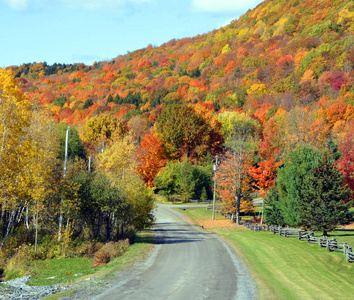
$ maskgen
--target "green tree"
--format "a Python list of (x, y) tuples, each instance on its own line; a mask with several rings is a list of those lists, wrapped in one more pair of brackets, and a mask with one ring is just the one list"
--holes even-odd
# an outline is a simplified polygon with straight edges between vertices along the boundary
[[(82, 159), (86, 159), (86, 155), (87, 155), (85, 148), (84, 148), (78, 132), (76, 128), (74, 127), (70, 127), (69, 134), (69, 135), (68, 157), (73, 158), (77, 157)], [(62, 160), (64, 160), (65, 152), (65, 145), (66, 131), (68, 127), (65, 123), (59, 123), (56, 127), (56, 131), (59, 138), (59, 143), (58, 158)]]
[(276, 188), (271, 188), (273, 189), (268, 190), (266, 196), (265, 218), (265, 222), (268, 224), (283, 226), (285, 225), (283, 215), (280, 207), (279, 196), (277, 192)]
[(84, 102), (83, 109), (87, 109), (88, 108), (94, 104), (93, 100), (90, 98), (88, 99)]
[(302, 196), (299, 200), (298, 209), (301, 221), (301, 225), (312, 230), (319, 230), (323, 231), (323, 235), (327, 235), (327, 232), (333, 230), (340, 224), (349, 224), (352, 220), (353, 216), (350, 214), (349, 209), (353, 205), (353, 201), (345, 202), (351, 197), (351, 192), (347, 185), (343, 186), (345, 180), (343, 176), (335, 166), (332, 158), (328, 155), (324, 155), (322, 159), (314, 169), (306, 174), (303, 181), (302, 192)]
[(201, 193), (200, 199), (206, 201), (204, 200), (208, 200), (208, 195), (204, 186)]
[(290, 153), (290, 160), (278, 169), (278, 175), (277, 186), (279, 197), (280, 207), (284, 219), (284, 223), (287, 225), (296, 227), (302, 223), (299, 208), (299, 204), (303, 196), (305, 179), (306, 175), (312, 172), (317, 166), (322, 157), (321, 153), (310, 147), (300, 147), (299, 149), (295, 150)]
[(109, 94), (106, 101), (106, 106), (109, 102), (110, 103), (114, 101), (112, 96), (113, 95)]
[(116, 187), (112, 186), (112, 183), (108, 177), (101, 173), (90, 173), (85, 171), (76, 175), (72, 180), (80, 186), (78, 193), (80, 198), (78, 211), (79, 217), (89, 229), (90, 237), (92, 239), (104, 238), (106, 240), (111, 240), (116, 235), (115, 232), (117, 229), (115, 226), (117, 219), (127, 207), (124, 203), (122, 195)]
[(218, 152), (223, 141), (223, 138), (220, 132), (203, 118), (193, 107), (185, 104), (172, 104), (166, 106), (156, 121), (156, 132), (168, 157), (172, 159), (179, 159), (182, 157), (187, 157), (192, 161), (200, 158), (204, 156), (208, 153), (212, 153), (213, 155)]
[(60, 96), (54, 100), (53, 104), (57, 106), (63, 107), (67, 101), (67, 98), (64, 96), (62, 95)]
[(157, 188), (164, 191), (167, 198), (174, 194), (178, 194), (183, 202), (186, 202), (194, 197), (200, 198), (203, 190), (211, 195), (210, 185), (211, 187), (211, 168), (203, 166), (193, 165), (185, 158), (182, 162), (176, 161), (167, 163), (167, 165), (155, 178), (155, 184)]

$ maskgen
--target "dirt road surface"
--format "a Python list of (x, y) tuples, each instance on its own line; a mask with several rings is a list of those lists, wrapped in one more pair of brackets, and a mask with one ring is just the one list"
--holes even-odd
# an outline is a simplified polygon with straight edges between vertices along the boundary
[(106, 289), (103, 293), (92, 298), (97, 300), (102, 299), (108, 300), (113, 299), (155, 299), (181, 299), (185, 300), (192, 299), (256, 299), (256, 289), (253, 281), (242, 264), (229, 246), (221, 239), (187, 222), (183, 216), (166, 205), (158, 205), (156, 212), (156, 224), (154, 228), (156, 235), (156, 247), (153, 254), (143, 267), (123, 280)]

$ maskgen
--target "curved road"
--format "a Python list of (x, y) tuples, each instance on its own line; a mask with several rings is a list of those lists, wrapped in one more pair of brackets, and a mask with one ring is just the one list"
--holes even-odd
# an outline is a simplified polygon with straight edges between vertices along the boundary
[(104, 294), (98, 295), (95, 299), (185, 299), (255, 299), (256, 290), (253, 282), (244, 267), (238, 260), (231, 249), (223, 240), (196, 227), (187, 222), (182, 215), (165, 205), (158, 205), (156, 212), (156, 224), (154, 228), (156, 235), (156, 249), (149, 265), (136, 276), (106, 290)]

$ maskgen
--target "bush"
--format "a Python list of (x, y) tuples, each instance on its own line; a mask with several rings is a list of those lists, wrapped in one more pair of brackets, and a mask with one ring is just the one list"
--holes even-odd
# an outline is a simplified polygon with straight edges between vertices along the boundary
[(129, 249), (129, 239), (125, 239), (118, 242), (111, 242), (107, 243), (100, 249), (95, 253), (93, 261), (94, 263), (94, 267), (97, 267), (108, 263), (113, 259), (122, 255)]
[(175, 194), (173, 195), (172, 195), (168, 197), (168, 201), (175, 203), (176, 202), (181, 202), (181, 198), (180, 195)]
[(11, 258), (6, 261), (6, 263), (0, 261), (0, 264), (4, 264), (3, 269), (4, 271), (4, 277), (9, 280), (19, 277), (25, 276), (31, 274), (30, 264), (34, 259), (35, 255), (34, 250), (34, 246), (29, 246), (23, 245), (18, 247), (16, 252)]
[(97, 242), (86, 241), (76, 247), (76, 252), (81, 255), (78, 256), (83, 256), (91, 258), (93, 258), (96, 252), (100, 250), (103, 246), (103, 243)]

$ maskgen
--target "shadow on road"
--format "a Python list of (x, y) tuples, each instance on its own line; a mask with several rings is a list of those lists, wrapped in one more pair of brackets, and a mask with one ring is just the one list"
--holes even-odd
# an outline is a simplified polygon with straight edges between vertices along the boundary
[(188, 224), (184, 225), (179, 223), (170, 222), (168, 223), (160, 223), (156, 224), (156, 227), (151, 230), (155, 237), (153, 241), (148, 239), (144, 240), (142, 237), (141, 242), (148, 243), (152, 243), (157, 245), (162, 244), (170, 244), (187, 243), (198, 242), (202, 240), (206, 234), (201, 231), (191, 230), (191, 226)]

